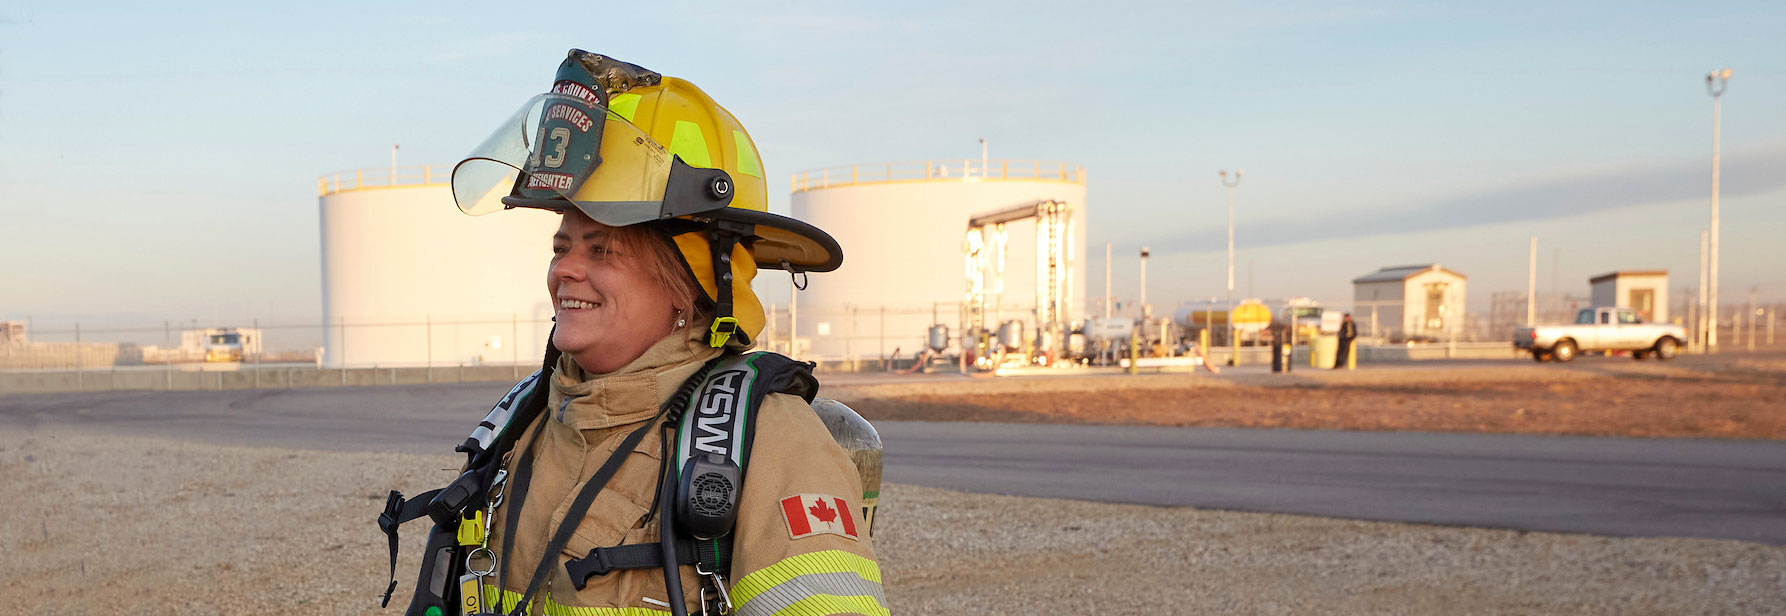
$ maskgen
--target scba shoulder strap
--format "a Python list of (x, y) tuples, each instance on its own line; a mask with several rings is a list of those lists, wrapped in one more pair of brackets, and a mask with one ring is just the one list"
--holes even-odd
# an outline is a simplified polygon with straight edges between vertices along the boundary
[(817, 393), (818, 383), (811, 373), (812, 366), (768, 351), (726, 356), (710, 373), (693, 398), (677, 429), (675, 469), (686, 468), (690, 462), (711, 454), (729, 460), (742, 470), (748, 462), (757, 413), (763, 399), (770, 393), (784, 393), (801, 396), (809, 404)]
[[(457, 576), (447, 574), (463, 566), (455, 535), (461, 520), (476, 509), (475, 504), (485, 502), (499, 469), (501, 456), (512, 447), (516, 436), (508, 428), (513, 425), (525, 426), (544, 409), (546, 388), (540, 386), (548, 369), (543, 367), (519, 382), (501, 398), (456, 451), (468, 455), (464, 472), (447, 487), (422, 493), (408, 499), (395, 489), (388, 495), (385, 509), (378, 518), (378, 525), (388, 538), (392, 580), (381, 598), (381, 607), (387, 606), (397, 584), (395, 572), (398, 549), (398, 526), (426, 515), (435, 521), (422, 561), (422, 569), (409, 612), (420, 614), (423, 607), (450, 605), (449, 596), (454, 590), (444, 581)], [(556, 362), (556, 353), (550, 353), (547, 366)]]
[[(680, 562), (696, 564), (702, 572), (728, 573), (731, 559), (731, 533), (755, 434), (755, 422), (764, 400), (771, 393), (795, 394), (810, 403), (818, 391), (818, 381), (811, 375), (812, 365), (769, 352), (724, 355), (689, 397), (685, 413), (671, 420), (676, 424), (673, 453), (666, 457), (666, 472), (673, 473), (668, 484), (677, 486), (673, 523), (679, 531), (675, 553), (694, 558)], [(565, 566), (579, 589), (585, 586), (588, 578), (619, 569), (664, 567), (660, 543), (595, 548), (585, 557), (569, 561)]]
[(543, 369), (536, 371), (516, 384), (492, 409), (467, 438), (465, 442), (455, 448), (456, 452), (467, 453), (469, 466), (479, 455), (490, 450), (497, 440), (510, 424), (515, 412), (519, 408), (515, 403), (533, 396), (542, 381)]

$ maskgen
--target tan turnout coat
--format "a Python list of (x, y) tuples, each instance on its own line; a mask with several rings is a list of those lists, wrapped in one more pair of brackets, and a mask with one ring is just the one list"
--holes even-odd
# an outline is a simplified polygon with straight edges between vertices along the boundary
[[(732, 567), (724, 576), (741, 615), (787, 613), (888, 613), (867, 528), (856, 528), (856, 538), (835, 531), (794, 538), (794, 529), (807, 530), (783, 501), (799, 495), (825, 495), (845, 500), (859, 522), (863, 494), (855, 467), (808, 405), (797, 396), (770, 393), (758, 411), (755, 438), (740, 499)], [(509, 609), (525, 589), (553, 532), (559, 528), (576, 494), (629, 433), (656, 415), (661, 405), (706, 362), (721, 352), (704, 344), (705, 330), (690, 328), (663, 339), (630, 364), (611, 374), (588, 376), (565, 354), (549, 382), (550, 392), (543, 415), (522, 436), (503, 464), (513, 480), (520, 456), (535, 455), (530, 483), (522, 502), (509, 560), (499, 564), (507, 573), (502, 606)], [(621, 570), (590, 578), (584, 590), (576, 590), (562, 564), (587, 555), (592, 548), (658, 542), (658, 515), (641, 524), (652, 507), (660, 465), (662, 429), (651, 429), (595, 499), (535, 597), (533, 613), (632, 616), (666, 613), (663, 572), (658, 568)], [(692, 614), (699, 614), (700, 578), (690, 564), (680, 567), (684, 594)], [(489, 524), (492, 551), (502, 553), (504, 519), (518, 503), (505, 501)], [(494, 600), (495, 576), (487, 579), (486, 600)], [(536, 430), (544, 430), (532, 451), (525, 450)]]

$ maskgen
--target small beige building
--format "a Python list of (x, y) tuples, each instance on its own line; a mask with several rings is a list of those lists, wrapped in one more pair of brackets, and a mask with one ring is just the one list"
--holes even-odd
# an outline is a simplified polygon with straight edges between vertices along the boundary
[(1397, 341), (1419, 338), (1441, 340), (1456, 334), (1464, 324), (1466, 292), (1466, 276), (1435, 264), (1387, 267), (1353, 280), (1354, 294), (1353, 321), (1359, 325), (1360, 334)]
[(1612, 306), (1630, 308), (1636, 311), (1645, 322), (1668, 323), (1669, 316), (1668, 279), (1666, 270), (1633, 270), (1606, 273), (1590, 278), (1591, 300), (1594, 306)]

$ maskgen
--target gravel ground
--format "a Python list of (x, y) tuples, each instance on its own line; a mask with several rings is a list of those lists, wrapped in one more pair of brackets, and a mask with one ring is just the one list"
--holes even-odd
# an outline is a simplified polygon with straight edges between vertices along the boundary
[[(1334, 520), (1308, 517), (967, 494), (891, 484), (884, 489), (877, 539), (890, 601), (896, 612), (913, 614), (1047, 613), (1098, 614), (1255, 613), (1534, 613), (1663, 614), (1786, 613), (1786, 547), (1713, 540), (1615, 538)], [(0, 582), (0, 604), (35, 614), (138, 613), (233, 614), (245, 611), (318, 614), (397, 613), (376, 610), (376, 596), (386, 584), (385, 539), (372, 523), (390, 487), (413, 493), (439, 486), (454, 475), (456, 456), (350, 453), (234, 447), (62, 431), (0, 434), (0, 472), (14, 507), (0, 530), (0, 548), (9, 564)], [(423, 533), (420, 522), (406, 533), (399, 594), (407, 593)]]
[(1609, 436), (1786, 439), (1786, 390), (1786, 352), (1683, 357), (1666, 362), (1585, 356), (1569, 364), (1537, 364), (1528, 360), (1455, 364), (1440, 362), (1361, 367), (1358, 371), (1299, 370), (1287, 375), (1252, 373), (1017, 377), (992, 379), (956, 377), (884, 378), (825, 387), (821, 395), (843, 400), (869, 419), (1059, 423), (1097, 423), (1215, 427), (1441, 431)]

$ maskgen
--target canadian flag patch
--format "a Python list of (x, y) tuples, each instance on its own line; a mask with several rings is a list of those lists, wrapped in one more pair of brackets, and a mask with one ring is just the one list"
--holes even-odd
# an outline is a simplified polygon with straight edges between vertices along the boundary
[(854, 520), (848, 504), (844, 499), (824, 494), (798, 494), (783, 498), (780, 502), (792, 540), (819, 534), (833, 534), (859, 540)]

